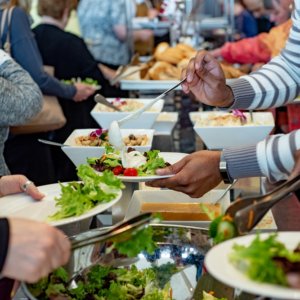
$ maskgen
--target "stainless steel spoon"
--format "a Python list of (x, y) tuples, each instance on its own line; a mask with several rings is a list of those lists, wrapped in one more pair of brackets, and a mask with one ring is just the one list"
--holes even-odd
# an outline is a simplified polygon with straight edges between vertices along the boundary
[(104, 96), (100, 94), (96, 94), (94, 98), (95, 102), (102, 104), (106, 106), (115, 110), (116, 111), (121, 111), (120, 109), (107, 100)]
[(52, 146), (67, 147), (71, 145), (68, 145), (64, 144), (51, 141), (48, 140), (38, 139), (38, 141), (44, 144), (50, 145)]

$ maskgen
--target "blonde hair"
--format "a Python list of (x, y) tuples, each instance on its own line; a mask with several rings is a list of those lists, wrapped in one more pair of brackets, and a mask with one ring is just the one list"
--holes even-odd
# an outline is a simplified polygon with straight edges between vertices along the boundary
[(27, 13), (29, 13), (31, 9), (31, 0), (2, 0), (2, 1), (0, 0), (0, 6), (5, 8), (6, 7), (10, 7), (14, 6), (21, 7)]
[(39, 0), (38, 3), (38, 14), (41, 16), (49, 16), (55, 19), (61, 19), (63, 15), (65, 9), (68, 8), (71, 10), (77, 7), (77, 0)]

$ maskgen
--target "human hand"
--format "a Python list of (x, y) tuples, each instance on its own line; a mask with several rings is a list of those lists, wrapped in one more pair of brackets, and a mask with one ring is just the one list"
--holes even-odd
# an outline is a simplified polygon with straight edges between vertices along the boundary
[(79, 82), (74, 84), (76, 88), (76, 93), (73, 99), (76, 102), (80, 102), (86, 100), (92, 95), (96, 92), (96, 88), (90, 85), (85, 84), (83, 83), (79, 83)]
[(220, 65), (214, 57), (208, 53), (203, 51), (197, 53), (196, 57), (191, 59), (188, 65), (187, 69), (183, 70), (181, 75), (182, 79), (186, 77), (188, 79), (182, 84), (182, 88), (185, 93), (189, 93), (190, 92), (195, 95), (196, 99), (199, 101), (212, 106), (229, 107), (233, 102), (233, 95), (231, 89), (226, 84), (226, 80), (222, 69)]
[(8, 253), (3, 267), (1, 275), (10, 278), (31, 283), (33, 283), (45, 276), (58, 267), (67, 263), (70, 255), (70, 242), (61, 231), (45, 223), (22, 219), (12, 218), (9, 221), (10, 232)]
[[(23, 175), (7, 175), (9, 176), (5, 176), (1, 177), (0, 182), (0, 196), (3, 196), (16, 193), (24, 192), (31, 196), (33, 198), (37, 200), (38, 200), (42, 199), (45, 195), (40, 192), (33, 182), (31, 182)], [(24, 185), (26, 185), (26, 190), (24, 190)]]
[(146, 183), (148, 186), (155, 187), (167, 188), (187, 194), (193, 198), (200, 197), (207, 192), (219, 184), (223, 180), (219, 171), (220, 153), (219, 151), (199, 151), (185, 157), (177, 163), (163, 169), (159, 169), (156, 171), (157, 175), (164, 175), (175, 174), (174, 176), (166, 179), (158, 180)]
[(217, 48), (208, 52), (211, 56), (216, 57), (214, 58), (222, 57), (221, 48)]

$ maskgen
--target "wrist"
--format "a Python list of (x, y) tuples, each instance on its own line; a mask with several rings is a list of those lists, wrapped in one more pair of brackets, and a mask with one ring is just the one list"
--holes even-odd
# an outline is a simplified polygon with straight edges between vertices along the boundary
[(223, 181), (225, 184), (229, 184), (233, 183), (234, 180), (230, 175), (227, 168), (227, 163), (224, 156), (223, 152), (224, 151), (220, 152), (219, 168), (220, 176), (221, 176)]
[(234, 101), (234, 96), (231, 88), (227, 85), (226, 86), (224, 94), (225, 95), (221, 105), (220, 106), (220, 107), (227, 108), (233, 105)]

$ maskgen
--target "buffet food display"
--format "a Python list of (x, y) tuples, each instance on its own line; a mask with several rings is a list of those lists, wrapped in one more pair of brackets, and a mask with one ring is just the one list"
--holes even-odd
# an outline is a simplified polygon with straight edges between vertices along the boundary
[[(138, 66), (128, 67), (122, 76), (122, 79), (127, 80), (155, 80), (159, 81), (174, 80), (180, 80), (182, 69), (186, 68), (191, 58), (195, 57), (197, 53), (196, 49), (186, 44), (180, 43), (173, 47), (171, 47), (167, 42), (161, 42), (156, 48), (153, 55), (147, 63), (142, 63)], [(249, 65), (233, 65), (226, 62), (221, 62), (221, 66), (227, 79), (237, 78), (248, 73), (250, 70)]]

